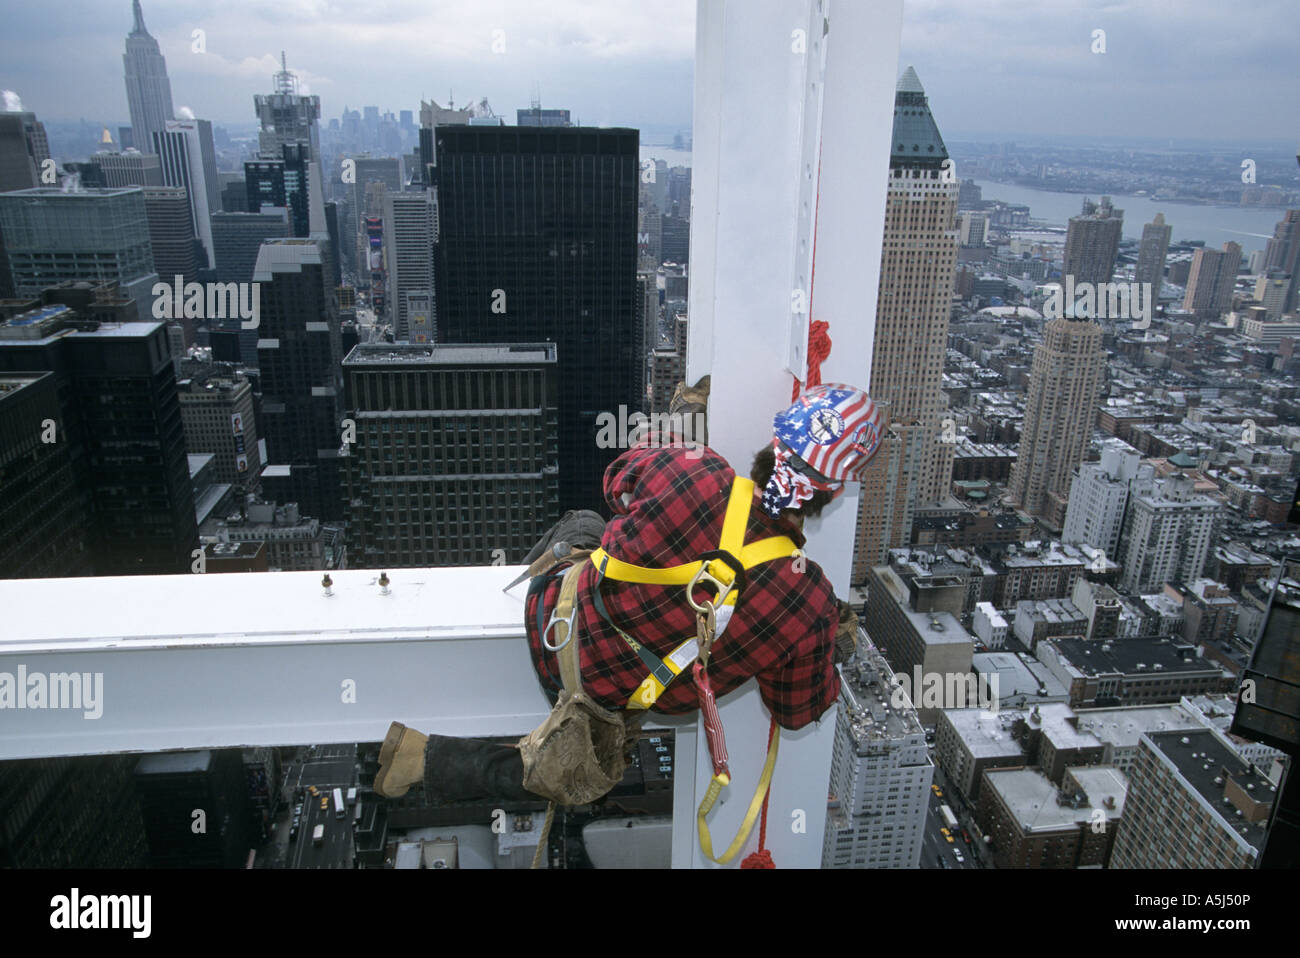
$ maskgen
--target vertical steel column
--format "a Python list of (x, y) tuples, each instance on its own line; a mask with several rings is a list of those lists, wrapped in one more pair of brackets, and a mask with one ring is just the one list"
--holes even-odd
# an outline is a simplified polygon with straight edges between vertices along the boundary
[[(867, 387), (870, 369), (903, 0), (698, 0), (697, 15), (688, 378), (711, 372), (710, 443), (746, 475), (753, 453), (771, 440), (772, 415), (790, 402), (792, 377), (805, 378), (808, 319), (828, 320), (833, 347), (821, 378)], [(820, 867), (835, 713), (833, 709), (819, 723), (783, 736), (770, 802), (767, 844), (778, 867)], [(749, 805), (765, 752), (769, 717), (752, 682), (720, 703), (734, 778), (710, 817), (716, 855), (724, 851)], [(694, 814), (712, 773), (697, 725), (678, 730), (673, 843), (673, 867), (714, 867), (699, 850)], [(841, 596), (848, 592), (858, 493), (853, 486), (809, 528), (809, 557), (823, 567)], [(757, 845), (757, 828), (733, 866)]]

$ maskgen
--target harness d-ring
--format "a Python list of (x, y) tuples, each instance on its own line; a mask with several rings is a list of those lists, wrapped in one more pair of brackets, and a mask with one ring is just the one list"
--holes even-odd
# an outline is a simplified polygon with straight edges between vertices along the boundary
[[(542, 632), (540, 640), (542, 645), (551, 652), (557, 653), (565, 647), (572, 639), (574, 632), (574, 622), (577, 612), (576, 604), (567, 619), (557, 619), (554, 611), (552, 611), (550, 618)], [(547, 641), (547, 636), (556, 625), (562, 623), (566, 624), (568, 628), (564, 640), (557, 645), (553, 646)]]
[[(687, 601), (696, 613), (704, 614), (723, 605), (732, 591), (744, 587), (746, 576), (743, 564), (730, 553), (724, 550), (716, 550), (701, 555), (701, 566), (686, 585)], [(716, 559), (722, 561), (732, 568), (734, 574), (731, 583), (724, 583), (707, 570), (711, 561)], [(701, 605), (694, 600), (693, 591), (699, 585), (712, 586), (715, 592), (712, 601)]]

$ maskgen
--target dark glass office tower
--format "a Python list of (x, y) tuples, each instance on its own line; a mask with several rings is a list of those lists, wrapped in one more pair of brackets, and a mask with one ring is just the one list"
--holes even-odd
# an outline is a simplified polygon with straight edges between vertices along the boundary
[(356, 439), (345, 461), (349, 520), (348, 559), (353, 567), (378, 568), (493, 564), (493, 550), (502, 549), (502, 561), (517, 563), (558, 517), (556, 350), (554, 345), (447, 345), (381, 343), (357, 345), (344, 362), (348, 415), (356, 424)]
[(257, 214), (265, 206), (289, 208), (293, 236), (308, 237), (310, 230), (308, 184), (310, 147), (302, 143), (284, 145), (281, 158), (259, 158), (245, 162), (245, 176), (248, 210)]
[(78, 484), (89, 490), (93, 509), (91, 549), (95, 575), (176, 574), (190, 572), (193, 550), (197, 548), (197, 527), (178, 394), (164, 323), (129, 322), (103, 326), (82, 319), (66, 306), (51, 306), (20, 315), (0, 325), (0, 372), (53, 372), (61, 414), (59, 441), (68, 443)]
[(70, 443), (42, 440), (57, 437), (64, 426), (53, 372), (0, 373), (0, 578), (55, 578), (90, 574), (89, 527), (91, 518), (89, 490), (78, 479)]
[(0, 761), (0, 868), (83, 868), (143, 868), (149, 864), (149, 850), (132, 771), (141, 759), (135, 755), (96, 755)]
[[(133, 772), (144, 830), (147, 838), (149, 866), (157, 868), (242, 868), (257, 837), (249, 827), (250, 812), (246, 780), (239, 748), (150, 754), (140, 758)], [(195, 810), (203, 811), (204, 829), (194, 829)]]
[(440, 238), (435, 255), (435, 282), (441, 343), (556, 342), (558, 350), (559, 392), (560, 509), (603, 508), (601, 482), (604, 468), (620, 451), (596, 447), (598, 413), (641, 410), (644, 393), (644, 345), (636, 310), (636, 243), (639, 133), (631, 129), (441, 126), (433, 128), (437, 160), (435, 170)]
[(338, 454), (341, 443), (343, 388), (341, 368), (341, 333), (338, 313), (328, 275), (328, 261), (317, 241), (304, 239), (270, 240), (262, 246), (252, 280), (260, 286), (260, 323), (257, 342), (263, 401), (259, 425), (268, 445), (268, 464), (289, 467), (290, 488), (303, 514), (326, 521), (343, 518)]

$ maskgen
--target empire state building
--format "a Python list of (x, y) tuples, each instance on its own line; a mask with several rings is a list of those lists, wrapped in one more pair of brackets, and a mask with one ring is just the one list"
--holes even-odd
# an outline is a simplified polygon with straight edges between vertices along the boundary
[(126, 51), (124, 55), (125, 80), (134, 145), (141, 153), (157, 153), (153, 134), (163, 132), (167, 121), (174, 118), (170, 84), (167, 76), (165, 58), (161, 55), (158, 43), (148, 32), (144, 23), (140, 0), (133, 0), (134, 26), (126, 41)]

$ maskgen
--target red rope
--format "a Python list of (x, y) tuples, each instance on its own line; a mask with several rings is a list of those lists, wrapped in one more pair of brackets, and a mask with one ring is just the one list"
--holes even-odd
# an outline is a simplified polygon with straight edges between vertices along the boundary
[[(814, 319), (810, 325), (807, 366), (807, 387), (821, 385), (821, 364), (829, 355), (832, 345), (829, 335), (829, 322)], [(795, 378), (792, 396), (792, 403), (798, 399), (801, 389), (800, 381)]]
[[(758, 849), (745, 858), (740, 867), (744, 869), (776, 869), (770, 853), (765, 846), (768, 807), (771, 791), (770, 786), (764, 797), (760, 821), (760, 827)], [(770, 726), (767, 747), (770, 751), (776, 728), (776, 721), (773, 716)]]

